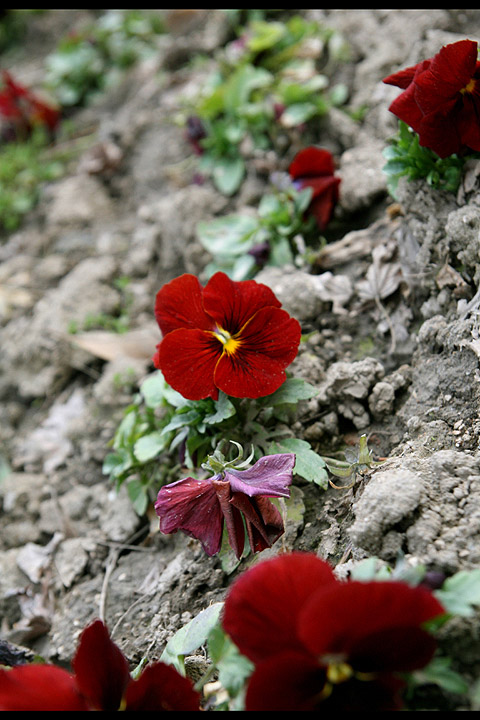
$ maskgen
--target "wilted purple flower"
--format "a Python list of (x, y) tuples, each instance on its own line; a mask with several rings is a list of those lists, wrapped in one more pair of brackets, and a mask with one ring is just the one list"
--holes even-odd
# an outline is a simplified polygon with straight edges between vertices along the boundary
[(288, 487), (291, 483), (295, 457), (292, 452), (262, 457), (248, 470), (240, 470), (227, 463), (222, 470), (211, 478), (199, 480), (189, 477), (160, 488), (155, 506), (156, 512), (160, 519), (160, 530), (166, 534), (182, 531), (191, 537), (198, 539), (209, 556), (215, 555), (221, 548), (224, 521), (226, 525), (230, 544), (238, 559), (242, 555), (245, 541), (244, 522), (252, 551), (259, 552), (272, 545), (284, 532), (283, 519), (268, 497), (289, 497), (290, 493)]
[(203, 149), (199, 142), (207, 136), (207, 132), (201, 120), (198, 116), (190, 116), (187, 118), (186, 139), (189, 141), (197, 155), (203, 155)]

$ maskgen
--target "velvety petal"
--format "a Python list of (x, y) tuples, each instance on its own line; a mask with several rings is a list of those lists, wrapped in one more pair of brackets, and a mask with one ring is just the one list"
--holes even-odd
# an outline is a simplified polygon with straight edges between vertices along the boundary
[(340, 178), (331, 178), (323, 193), (314, 197), (311, 202), (308, 210), (310, 214), (314, 216), (320, 229), (325, 230), (331, 219), (338, 199), (339, 194), (338, 189), (340, 182)]
[[(404, 69), (392, 74), (387, 77), (383, 79), (383, 83), (395, 86), (404, 89), (406, 89), (411, 83), (419, 66), (423, 65), (423, 62), (418, 64)], [(425, 69), (430, 63), (430, 61), (424, 61), (428, 64), (423, 68)]]
[(437, 113), (433, 113), (424, 117), (417, 131), (419, 136), (419, 142), (421, 146), (427, 147), (433, 151), (441, 158), (445, 158), (455, 153), (461, 152), (463, 145), (455, 115), (449, 114), (444, 116)]
[(260, 309), (243, 328), (238, 338), (240, 345), (233, 354), (224, 353), (217, 364), (214, 377), (215, 385), (228, 395), (235, 397), (245, 397), (254, 398), (266, 396), (274, 392), (286, 380), (285, 369), (297, 355), (301, 334), (300, 324), (283, 310), (271, 307)]
[(244, 523), (240, 512), (231, 502), (231, 491), (229, 482), (216, 476), (211, 480), (217, 496), (218, 501), (225, 523), (227, 531), (229, 543), (237, 558), (240, 559), (243, 553), (245, 538)]
[(325, 669), (320, 666), (313, 657), (299, 652), (291, 651), (272, 656), (257, 666), (248, 683), (245, 703), (246, 711), (312, 711), (317, 710), (321, 707), (322, 691), (325, 685)]
[(367, 680), (352, 676), (348, 681), (332, 686), (332, 692), (320, 705), (321, 711), (330, 712), (349, 711), (353, 712), (361, 710), (366, 712), (387, 711), (399, 711), (403, 708), (402, 692), (407, 684), (399, 677), (386, 673), (382, 673), (372, 678)]
[(289, 173), (293, 180), (301, 178), (315, 177), (324, 175), (329, 176), (333, 175), (334, 171), (334, 167), (333, 158), (330, 152), (324, 149), (310, 146), (297, 153), (289, 167)]
[(242, 575), (232, 586), (227, 596), (224, 609), (223, 627), (239, 648), (241, 652), (255, 662), (287, 650), (298, 651), (300, 643), (297, 632), (297, 621), (302, 607), (309, 597), (320, 588), (337, 583), (329, 564), (310, 553), (291, 553), (261, 562)]
[[(477, 93), (473, 94), (466, 93), (463, 97), (463, 106), (459, 114), (456, 124), (462, 144), (475, 151), (480, 151), (480, 98)], [(476, 83), (480, 86), (480, 80)]]
[(227, 469), (224, 477), (229, 481), (232, 492), (241, 492), (251, 497), (257, 495), (272, 497), (289, 497), (290, 493), (289, 488), (292, 482), (292, 475), (295, 462), (295, 455), (291, 452), (282, 454), (270, 455), (262, 457), (250, 468), (242, 471), (234, 469)]
[(79, 689), (96, 710), (118, 710), (125, 690), (131, 679), (128, 663), (117, 645), (111, 640), (107, 629), (103, 622), (97, 620), (85, 628), (81, 635), (79, 645), (72, 663)]
[(0, 711), (59, 711), (63, 710), (76, 711), (85, 711), (90, 709), (78, 688), (75, 679), (64, 669), (49, 665), (24, 665), (8, 670), (0, 670)]
[(179, 328), (184, 328), (210, 330), (215, 326), (211, 318), (206, 314), (203, 304), (203, 289), (196, 276), (189, 274), (184, 274), (164, 285), (157, 294), (155, 306), (155, 316), (163, 335), (167, 334)]
[(213, 318), (219, 326), (233, 335), (240, 331), (247, 321), (252, 318), (259, 309), (269, 306), (279, 308), (281, 305), (270, 288), (265, 285), (252, 280), (237, 282), (233, 281), (224, 272), (218, 272), (213, 275), (204, 290), (203, 299), (206, 312)]
[(162, 372), (167, 383), (186, 398), (192, 400), (198, 400), (210, 397), (215, 400), (218, 398), (218, 390), (214, 381), (214, 373), (223, 348), (222, 343), (215, 338), (211, 333), (201, 330), (189, 329), (179, 329), (168, 333), (163, 339), (154, 358), (156, 365)]
[(212, 483), (212, 479), (204, 480), (196, 480), (192, 478), (186, 478), (162, 487), (159, 492), (155, 506), (155, 510), (160, 519), (160, 530), (167, 535), (180, 530), (201, 542), (206, 553), (211, 556), (220, 550), (223, 528), (223, 518), (215, 489)]
[(401, 120), (411, 127), (415, 132), (419, 132), (425, 114), (420, 109), (415, 98), (415, 87), (411, 84), (407, 89), (392, 102), (389, 108), (389, 110)]
[(426, 114), (433, 112), (442, 112), (442, 108), (445, 101), (459, 95), (460, 91), (466, 87), (474, 75), (477, 59), (477, 41), (464, 40), (444, 46), (431, 61), (429, 69), (414, 79), (417, 90), (416, 98), (421, 110)]
[[(361, 671), (390, 670), (400, 671), (410, 669), (418, 657), (424, 665), (425, 643), (427, 656), (431, 651), (431, 644), (425, 633), (410, 633), (428, 620), (444, 613), (443, 608), (429, 591), (421, 587), (413, 588), (403, 583), (394, 581), (365, 583), (352, 581), (336, 584), (316, 593), (309, 599), (301, 613), (298, 632), (304, 645), (317, 657), (333, 657), (348, 662), (361, 658)], [(404, 631), (405, 645), (393, 649), (388, 641), (393, 636), (400, 642)], [(414, 636), (417, 643), (410, 643)], [(328, 616), (329, 622), (324, 621)]]
[(272, 546), (284, 532), (284, 526), (281, 514), (268, 498), (264, 497), (249, 498), (242, 493), (233, 493), (230, 502), (232, 506), (236, 507), (244, 516), (248, 536), (252, 552), (260, 552)]
[(200, 711), (200, 695), (194, 690), (190, 680), (182, 676), (171, 666), (159, 662), (148, 666), (144, 669), (138, 680), (131, 682), (127, 690), (125, 698), (126, 704), (125, 710), (130, 711)]

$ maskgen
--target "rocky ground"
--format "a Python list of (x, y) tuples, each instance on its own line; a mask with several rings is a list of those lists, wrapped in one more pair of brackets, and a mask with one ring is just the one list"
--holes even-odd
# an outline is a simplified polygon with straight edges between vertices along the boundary
[[(208, 259), (196, 236), (197, 223), (259, 201), (268, 180), (252, 167), (239, 195), (227, 199), (209, 184), (192, 184), (191, 149), (172, 117), (203, 80), (202, 70), (187, 62), (200, 52), (210, 55), (226, 41), (227, 27), (220, 11), (201, 11), (166, 35), (156, 61), (137, 65), (119, 85), (74, 117), (76, 124), (96, 137), (65, 177), (44, 187), (39, 205), (17, 232), (4, 237), (0, 250), (0, 453), (12, 469), (0, 485), (0, 609), (3, 639), (33, 649), (51, 662), (68, 663), (81, 628), (101, 614), (130, 661), (158, 658), (171, 634), (209, 604), (222, 599), (235, 574), (227, 576), (218, 559), (207, 557), (198, 543), (181, 535), (160, 535), (155, 516), (138, 517), (125, 493), (117, 494), (101, 470), (109, 443), (141, 380), (153, 370), (150, 359), (160, 335), (152, 314), (155, 294), (164, 283), (185, 271), (201, 275)], [(401, 553), (410, 565), (421, 564), (447, 574), (480, 566), (479, 339), (480, 226), (478, 169), (472, 168), (456, 196), (434, 190), (422, 182), (400, 184), (397, 203), (387, 193), (382, 150), (397, 124), (387, 107), (399, 91), (380, 82), (387, 74), (435, 54), (443, 44), (465, 38), (480, 39), (480, 10), (306, 10), (301, 12), (343, 32), (353, 56), (345, 71), (352, 107), (369, 107), (360, 125), (336, 110), (326, 124), (322, 143), (335, 154), (342, 183), (337, 216), (338, 236), (322, 250), (311, 273), (297, 268), (265, 269), (256, 279), (270, 285), (286, 308), (310, 335), (290, 369), (319, 388), (317, 397), (301, 405), (295, 431), (326, 456), (366, 434), (375, 455), (389, 460), (345, 491), (297, 483), (304, 510), (297, 523), (289, 527), (283, 547), (314, 551), (329, 561), (346, 565), (371, 556), (394, 565)], [(475, 678), (480, 670), (478, 617), (446, 630), (445, 642), (468, 678)], [(90, 314), (115, 314), (125, 298), (115, 279), (128, 276), (130, 331), (123, 335), (69, 332)], [(50, 25), (43, 19), (37, 46), (11, 66), (27, 84), (38, 78), (40, 57), (69, 26), (63, 10)], [(113, 152), (114, 167), (99, 174), (92, 170), (101, 144)], [(325, 281), (334, 278), (347, 292), (325, 294)]]

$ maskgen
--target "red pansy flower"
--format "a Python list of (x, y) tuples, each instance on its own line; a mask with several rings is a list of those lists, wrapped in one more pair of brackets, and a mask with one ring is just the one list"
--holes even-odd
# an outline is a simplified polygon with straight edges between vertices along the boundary
[(168, 384), (188, 399), (197, 400), (210, 397), (216, 401), (220, 389), (229, 396), (255, 398), (272, 394), (286, 380), (285, 369), (297, 355), (301, 332), (300, 324), (285, 312), (270, 288), (253, 280), (234, 282), (223, 272), (218, 272), (202, 287), (194, 275), (184, 274), (165, 285), (156, 295), (155, 316), (164, 336), (153, 358), (154, 365), (161, 370)]
[(399, 87), (404, 90), (389, 108), (398, 118), (409, 125), (419, 136), (420, 145), (429, 148), (442, 158), (469, 150), (480, 151), (480, 63), (477, 59), (477, 41), (463, 40), (445, 46), (432, 58), (393, 74), (384, 79), (384, 83)]
[(292, 473), (295, 462), (295, 454), (286, 453), (263, 457), (247, 470), (240, 470), (230, 467), (208, 479), (199, 480), (189, 477), (162, 487), (159, 492), (155, 506), (156, 513), (160, 518), (160, 530), (166, 534), (182, 531), (191, 537), (200, 540), (205, 551), (210, 556), (216, 554), (221, 548), (224, 521), (226, 525), (230, 545), (239, 559), (242, 555), (245, 541), (244, 522), (252, 551), (259, 552), (272, 545), (284, 532), (283, 519), (268, 497), (289, 497), (289, 486), (292, 481)]
[(28, 136), (36, 125), (42, 126), (53, 132), (56, 128), (60, 118), (59, 110), (44, 102), (28, 89), (24, 87), (14, 80), (8, 71), (2, 71), (3, 87), (0, 93), (0, 114), (7, 124), (3, 129), (6, 136), (11, 135), (13, 139), (22, 139)]
[(132, 680), (126, 658), (110, 638), (107, 627), (98, 619), (83, 630), (73, 663), (74, 675), (59, 667), (51, 665), (26, 665), (7, 670), (0, 670), (0, 710), (15, 711), (56, 711), (63, 710), (80, 711), (101, 710), (106, 711), (127, 710), (152, 711), (173, 710), (199, 711), (199, 696), (188, 679), (184, 678), (172, 667), (160, 662), (147, 666), (137, 680)]
[(225, 602), (223, 626), (243, 654), (255, 663), (255, 668), (247, 687), (246, 710), (255, 710), (397, 710), (401, 708), (400, 693), (404, 684), (398, 674), (424, 667), (431, 659), (435, 650), (435, 640), (422, 626), (425, 622), (445, 612), (429, 590), (393, 581), (379, 582), (337, 581), (328, 564), (313, 554), (292, 553), (268, 560), (250, 569), (234, 583)]
[(301, 190), (308, 187), (312, 189), (312, 196), (308, 212), (314, 216), (320, 229), (324, 230), (330, 221), (339, 196), (340, 178), (334, 176), (334, 165), (333, 158), (330, 152), (324, 149), (311, 146), (299, 152), (295, 157), (289, 167), (289, 173), (296, 187)]

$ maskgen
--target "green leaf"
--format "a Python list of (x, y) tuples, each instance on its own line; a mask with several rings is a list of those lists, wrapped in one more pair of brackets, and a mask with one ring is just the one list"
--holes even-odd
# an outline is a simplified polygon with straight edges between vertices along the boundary
[(247, 104), (252, 91), (269, 85), (272, 81), (273, 77), (270, 72), (262, 68), (249, 65), (245, 65), (239, 67), (227, 81), (224, 93), (224, 99), (225, 111), (234, 113)]
[(215, 403), (215, 413), (205, 417), (204, 421), (208, 424), (217, 424), (235, 415), (236, 411), (235, 407), (232, 403), (227, 395), (220, 390), (218, 399)]
[(208, 654), (219, 671), (219, 681), (222, 687), (226, 689), (230, 696), (234, 697), (243, 690), (246, 681), (251, 674), (254, 668), (253, 663), (240, 653), (236, 646), (225, 633), (220, 625), (216, 625), (212, 629), (208, 637)]
[(221, 255), (221, 256), (232, 255), (236, 256), (244, 253), (249, 250), (252, 245), (252, 236), (258, 228), (258, 222), (256, 218), (246, 215), (233, 214), (223, 217), (214, 219), (208, 222), (200, 222), (197, 226), (197, 236), (204, 248), (214, 256)]
[(465, 679), (461, 677), (458, 673), (450, 668), (451, 659), (443, 657), (435, 657), (427, 667), (419, 671), (415, 672), (414, 678), (417, 683), (428, 684), (436, 684), (444, 690), (448, 692), (459, 694), (465, 694), (469, 691), (469, 686)]
[(310, 103), (298, 103), (288, 106), (282, 115), (281, 120), (283, 127), (292, 128), (302, 124), (317, 114), (317, 108), (314, 103), (308, 102)]
[(168, 443), (168, 437), (159, 432), (154, 432), (139, 438), (135, 443), (133, 450), (135, 456), (140, 463), (144, 463), (154, 458), (164, 450), (165, 450)]
[(274, 406), (289, 403), (296, 403), (302, 400), (307, 400), (315, 397), (318, 393), (318, 389), (301, 378), (288, 378), (274, 393), (265, 398), (265, 403)]
[(222, 601), (211, 605), (201, 612), (181, 629), (177, 631), (167, 644), (160, 659), (163, 662), (173, 665), (180, 672), (184, 674), (184, 657), (192, 653), (201, 646), (204, 645), (212, 629), (218, 622), (223, 606)]
[(221, 193), (228, 196), (234, 194), (240, 186), (243, 180), (245, 173), (245, 163), (241, 157), (231, 159), (226, 157), (215, 162), (212, 175), (215, 186)]
[(480, 569), (460, 571), (446, 580), (441, 589), (435, 591), (434, 593), (439, 601), (449, 613), (466, 617), (470, 616), (474, 614), (474, 606), (480, 605)]
[(325, 490), (328, 485), (328, 476), (325, 467), (325, 462), (318, 454), (314, 452), (308, 442), (297, 438), (287, 438), (272, 443), (269, 448), (269, 454), (284, 453), (295, 453), (296, 457), (296, 461), (294, 469), (294, 473), (309, 481), (313, 481)]
[(280, 22), (255, 21), (250, 24), (251, 37), (247, 41), (247, 46), (252, 52), (257, 53), (274, 48), (277, 43), (286, 35), (287, 30), (285, 25)]
[(143, 516), (147, 509), (149, 501), (148, 493), (146, 487), (137, 479), (133, 479), (127, 483), (127, 489), (128, 495), (136, 512), (139, 516)]

